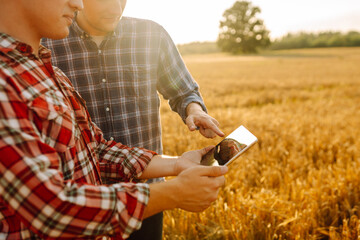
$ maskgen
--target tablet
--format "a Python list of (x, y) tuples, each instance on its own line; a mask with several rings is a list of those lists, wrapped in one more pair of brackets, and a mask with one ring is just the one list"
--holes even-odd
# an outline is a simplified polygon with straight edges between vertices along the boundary
[(211, 150), (203, 156), (200, 164), (209, 166), (216, 165), (228, 165), (232, 162), (253, 145), (259, 140), (254, 135), (242, 125), (235, 130), (226, 137)]

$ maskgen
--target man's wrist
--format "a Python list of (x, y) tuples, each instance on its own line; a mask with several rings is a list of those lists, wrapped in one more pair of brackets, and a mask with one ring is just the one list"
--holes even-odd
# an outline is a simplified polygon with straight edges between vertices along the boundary
[(178, 183), (173, 179), (168, 181), (159, 183), (154, 183), (149, 185), (150, 190), (150, 194), (149, 201), (143, 215), (143, 219), (153, 215), (166, 210), (171, 210), (178, 207), (181, 194), (179, 190)]
[(171, 176), (175, 176), (177, 175), (176, 170), (176, 163), (179, 157), (168, 156), (164, 155), (155, 155), (152, 159), (139, 178), (140, 179), (146, 179), (164, 177)]
[(173, 173), (175, 173), (171, 176), (177, 176), (179, 173), (180, 175), (181, 169), (179, 169), (178, 162), (179, 164), (180, 157), (175, 157), (173, 165)]
[(204, 111), (201, 105), (199, 104), (201, 103), (196, 102), (192, 102), (188, 104), (186, 108), (186, 115), (188, 116), (195, 113), (201, 111), (199, 112), (204, 112)]

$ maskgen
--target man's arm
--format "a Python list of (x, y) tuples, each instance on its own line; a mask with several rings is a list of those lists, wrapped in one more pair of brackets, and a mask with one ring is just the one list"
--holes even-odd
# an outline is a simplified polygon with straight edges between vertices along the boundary
[(219, 128), (219, 123), (214, 118), (207, 114), (206, 108), (200, 93), (198, 85), (193, 78), (186, 67), (184, 62), (171, 38), (165, 30), (161, 28), (161, 38), (159, 50), (159, 58), (158, 62), (159, 68), (158, 90), (163, 95), (165, 99), (169, 99), (169, 103), (173, 111), (176, 111), (187, 125), (190, 131), (194, 131), (195, 129), (199, 128), (202, 135), (209, 138), (212, 138), (218, 135), (222, 137), (224, 135)]
[(153, 157), (147, 167), (139, 178), (144, 179), (156, 178), (168, 176), (177, 176), (189, 168), (199, 166), (202, 157), (215, 146), (210, 146), (202, 149), (186, 152), (178, 157), (173, 157), (162, 155), (157, 155)]
[[(213, 148), (213, 146), (209, 146), (202, 149), (186, 152), (180, 156), (175, 156), (157, 155), (153, 152), (142, 148), (130, 148), (114, 141), (107, 141), (102, 138), (100, 133), (99, 138), (99, 145), (102, 150), (98, 150), (100, 159), (100, 168), (102, 176), (105, 180), (110, 180), (110, 183), (118, 182), (122, 180), (127, 181), (133, 178), (142, 179), (148, 179), (169, 176), (176, 176), (188, 168), (198, 166), (203, 155), (204, 155)], [(127, 171), (127, 175), (123, 173)]]
[(177, 208), (193, 212), (199, 212), (204, 210), (210, 206), (210, 204), (216, 200), (220, 187), (224, 185), (225, 181), (224, 175), (229, 169), (225, 166), (213, 166), (211, 167), (201, 166), (190, 168), (184, 171), (177, 177), (166, 182), (150, 184), (150, 196), (149, 201), (143, 216), (146, 218), (162, 211)]

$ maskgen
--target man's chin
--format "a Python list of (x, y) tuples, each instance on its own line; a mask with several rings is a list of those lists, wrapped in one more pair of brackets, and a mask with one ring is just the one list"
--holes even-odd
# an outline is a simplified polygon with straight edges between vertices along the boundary
[(117, 25), (118, 25), (119, 21), (115, 21), (117, 22), (103, 24), (103, 26), (101, 28), (102, 31), (107, 33), (112, 32), (115, 30)]

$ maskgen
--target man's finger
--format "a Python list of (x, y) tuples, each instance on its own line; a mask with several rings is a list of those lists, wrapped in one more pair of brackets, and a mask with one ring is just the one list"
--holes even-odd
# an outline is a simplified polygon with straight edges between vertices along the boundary
[(212, 122), (217, 126), (219, 126), (220, 125), (218, 121), (216, 119), (212, 118)]
[(209, 123), (209, 129), (210, 129), (214, 132), (221, 137), (225, 136), (224, 135), (224, 133), (219, 129), (218, 125), (217, 125), (213, 122), (212, 121), (210, 125)]
[(190, 131), (194, 131), (197, 130), (197, 127), (194, 122), (194, 118), (190, 116), (186, 118), (186, 124), (188, 127)]
[(216, 146), (212, 145), (210, 146), (208, 146), (204, 148), (199, 150), (201, 155), (203, 156), (204, 155), (210, 151)]
[(204, 120), (199, 122), (199, 123), (205, 131), (206, 130), (211, 130), (211, 131), (216, 134), (214, 135), (211, 133), (207, 133), (203, 132), (202, 134), (206, 137), (211, 138), (215, 137), (217, 135), (223, 137), (224, 135), (224, 133), (220, 130), (218, 126), (220, 124), (214, 119), (204, 119)]
[(216, 133), (209, 128), (200, 128), (200, 132), (204, 137), (209, 138), (214, 138), (218, 135)]
[(200, 167), (196, 167), (199, 174), (202, 176), (217, 177), (222, 176), (227, 173), (228, 169), (228, 167), (226, 166), (198, 166)]

